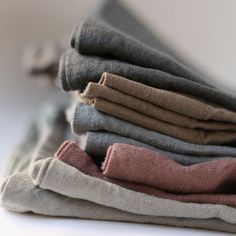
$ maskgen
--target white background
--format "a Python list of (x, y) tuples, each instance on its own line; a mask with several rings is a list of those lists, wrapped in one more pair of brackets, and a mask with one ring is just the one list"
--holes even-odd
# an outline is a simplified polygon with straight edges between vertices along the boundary
[[(39, 1), (33, 0), (0, 0), (0, 173), (3, 173), (4, 165), (12, 147), (20, 138), (30, 116), (34, 114), (40, 104), (48, 99), (62, 95), (52, 88), (42, 88), (24, 74), (21, 68), (21, 61), (22, 51), (27, 45), (65, 37), (71, 33), (74, 27), (92, 6), (96, 4), (99, 0), (43, 0)], [(235, 25), (236, 19), (236, 0), (180, 0), (176, 1), (170, 0), (126, 0), (125, 3), (137, 14), (143, 18), (155, 32), (161, 34), (163, 38), (179, 52), (208, 74), (218, 83), (234, 92), (236, 91), (236, 29)], [(21, 235), (65, 235), (65, 233), (72, 235), (179, 235), (225, 235), (222, 233), (149, 225), (118, 223), (44, 217), (11, 213), (0, 208), (0, 235), (16, 234)]]

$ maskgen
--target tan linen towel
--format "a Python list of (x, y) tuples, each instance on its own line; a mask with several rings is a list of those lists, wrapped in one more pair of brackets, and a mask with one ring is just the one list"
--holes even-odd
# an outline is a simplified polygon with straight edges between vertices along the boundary
[[(153, 88), (123, 78), (119, 76), (104, 73), (100, 81), (101, 84), (89, 83), (85, 91), (80, 95), (85, 99), (92, 99), (92, 104), (97, 110), (101, 111), (151, 130), (163, 133), (168, 135), (188, 142), (200, 144), (224, 144), (234, 142), (236, 139), (236, 132), (226, 131), (217, 131), (187, 128), (179, 126), (178, 123), (189, 124), (183, 120), (186, 118), (193, 122), (203, 124), (207, 127), (208, 123), (211, 128), (216, 128), (215, 125), (220, 127), (220, 129), (224, 128), (232, 130), (235, 129), (235, 125), (228, 123), (217, 123), (211, 126), (211, 122), (198, 121), (174, 112), (160, 108), (150, 103), (150, 101), (146, 102), (140, 99), (136, 99), (133, 95), (129, 96), (123, 92), (119, 92), (121, 86), (125, 87), (127, 82), (128, 85), (134, 83), (134, 86), (129, 88), (126, 92), (127, 93), (137, 85), (141, 87), (135, 92), (139, 93), (143, 93), (145, 99), (152, 95), (151, 91)], [(172, 105), (180, 106), (180, 109), (185, 98), (189, 107), (191, 102), (192, 106), (204, 104), (205, 108), (207, 106), (213, 109), (220, 109), (225, 111), (225, 116), (230, 115), (227, 113), (232, 113), (232, 117), (235, 117), (234, 113), (224, 109), (214, 107), (210, 105), (189, 97), (174, 93), (162, 90), (160, 90), (166, 96), (166, 92), (170, 101), (173, 100)], [(153, 101), (160, 100), (157, 94), (156, 95), (155, 100), (153, 96)], [(110, 84), (116, 88), (109, 88)], [(175, 96), (181, 99), (175, 99)], [(189, 126), (188, 127), (192, 126), (191, 121)], [(154, 89), (155, 93), (158, 89)], [(153, 113), (156, 115), (148, 115)], [(177, 124), (175, 126), (175, 119)], [(171, 94), (172, 98), (169, 98)], [(150, 111), (154, 109), (154, 112)], [(161, 118), (159, 119), (159, 114)], [(154, 118), (150, 116), (155, 116)], [(144, 91), (145, 89), (149, 90)]]
[[(100, 83), (89, 82), (84, 92), (78, 96), (77, 95), (77, 100), (81, 100), (81, 96), (85, 101), (92, 103), (91, 99), (95, 98), (104, 99), (109, 101), (123, 106), (129, 108), (146, 116), (178, 126), (188, 128), (200, 128), (200, 129), (216, 131), (227, 130), (236, 131), (236, 124), (228, 122), (223, 122), (211, 120), (207, 121), (195, 119), (190, 117), (161, 107), (153, 104), (148, 101), (135, 97), (126, 93), (116, 90), (116, 88), (112, 88), (106, 85), (106, 80), (100, 80)], [(148, 86), (140, 85), (144, 89)], [(124, 84), (128, 81), (124, 78)], [(120, 78), (122, 81), (123, 79), (121, 76)], [(111, 79), (112, 81), (112, 77), (108, 77)]]

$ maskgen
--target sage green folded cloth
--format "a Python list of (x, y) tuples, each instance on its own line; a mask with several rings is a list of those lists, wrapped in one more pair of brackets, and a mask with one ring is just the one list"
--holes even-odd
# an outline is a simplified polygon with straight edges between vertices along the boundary
[(236, 209), (221, 205), (182, 203), (177, 201), (167, 200), (128, 190), (84, 174), (76, 169), (52, 157), (57, 148), (66, 137), (73, 138), (68, 131), (63, 109), (53, 108), (45, 110), (30, 127), (29, 131), (24, 140), (16, 150), (11, 159), (5, 179), (1, 187), (1, 202), (2, 206), (10, 210), (20, 212), (33, 212), (45, 215), (75, 217), (94, 219), (152, 223), (189, 227), (194, 227), (211, 229), (232, 232), (236, 232)]

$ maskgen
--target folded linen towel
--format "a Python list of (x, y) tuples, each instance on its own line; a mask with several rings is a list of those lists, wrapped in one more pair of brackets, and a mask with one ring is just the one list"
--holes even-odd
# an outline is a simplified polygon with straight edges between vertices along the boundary
[[(117, 174), (113, 170), (114, 166), (113, 163), (109, 164), (105, 169), (103, 173), (101, 171), (95, 164), (91, 158), (83, 151), (74, 142), (66, 141), (60, 147), (55, 155), (58, 159), (69, 165), (74, 167), (86, 174), (118, 185), (135, 191), (144, 193), (162, 198), (172, 199), (184, 202), (207, 203), (218, 204), (222, 204), (235, 207), (236, 205), (236, 195), (214, 194), (176, 194), (168, 192), (163, 191), (162, 189), (138, 183), (133, 182), (128, 182), (125, 180), (125, 176), (122, 180), (122, 166), (121, 169), (121, 173)], [(122, 144), (116, 144), (110, 147), (112, 151), (107, 153), (105, 164), (113, 155), (114, 149), (123, 146)], [(132, 170), (131, 175), (134, 171), (138, 171), (144, 175), (146, 174), (142, 171), (146, 169), (139, 170), (135, 169), (136, 166), (134, 164), (134, 169)], [(126, 162), (128, 169), (132, 166), (132, 162)], [(119, 162), (117, 162), (117, 168), (119, 168)], [(126, 180), (130, 181), (132, 177), (131, 178)], [(109, 177), (111, 172), (111, 178)], [(163, 177), (160, 178), (160, 182)], [(116, 175), (118, 177), (116, 180)], [(156, 152), (156, 156), (158, 155)], [(123, 155), (123, 153), (120, 154)]]
[(138, 183), (140, 183), (166, 190), (170, 192), (183, 193), (218, 193), (235, 194), (235, 190), (234, 187), (236, 178), (235, 173), (236, 163), (236, 159), (228, 160), (215, 160), (189, 166), (183, 166), (170, 159), (169, 158), (158, 153), (145, 148), (124, 144), (115, 144), (109, 147), (105, 160), (102, 167), (105, 175), (111, 178)]
[[(193, 227), (198, 227), (235, 232), (234, 222), (236, 211), (232, 208), (221, 205), (183, 203), (171, 200), (157, 198), (138, 193), (138, 195), (132, 191), (124, 189), (113, 184), (109, 184), (102, 180), (97, 182), (95, 178), (87, 176), (80, 172), (78, 170), (52, 158), (45, 158), (51, 155), (65, 137), (66, 129), (66, 125), (63, 113), (60, 112), (55, 114), (56, 109), (52, 109), (44, 119), (39, 122), (40, 129), (33, 132), (38, 135), (32, 149), (28, 148), (28, 153), (25, 157), (23, 150), (19, 150), (12, 163), (25, 163), (18, 173), (14, 170), (10, 171), (1, 187), (1, 203), (4, 207), (13, 211), (24, 212), (34, 212), (40, 214), (58, 216), (65, 216), (98, 219), (102, 219), (166, 224)], [(134, 206), (130, 203), (140, 202), (141, 206)], [(121, 198), (114, 197), (118, 192)], [(20, 146), (25, 147), (28, 140)], [(30, 157), (27, 162), (24, 158)], [(213, 217), (219, 219), (210, 219)]]
[(216, 218), (234, 224), (236, 223), (236, 209), (229, 206), (214, 204), (186, 203), (168, 199), (161, 198), (130, 190), (117, 185), (85, 174), (79, 170), (64, 163), (56, 159), (50, 158), (45, 158), (47, 159), (37, 161), (34, 165), (31, 166), (28, 173), (33, 180), (33, 183), (41, 188), (50, 190), (69, 197), (87, 200), (106, 206), (137, 214), (157, 216), (171, 217), (198, 218), (203, 219)]
[[(165, 151), (146, 144), (135, 140), (133, 139), (118, 135), (113, 133), (105, 132), (87, 132), (87, 133), (82, 146), (82, 147), (84, 151), (92, 156), (94, 161), (99, 165), (103, 162), (108, 148), (109, 146), (114, 144), (115, 143), (124, 143), (141, 147), (144, 147), (154, 151), (158, 152), (183, 165), (189, 166), (190, 165), (204, 162), (212, 160), (230, 159), (234, 159), (233, 158), (225, 156), (219, 157), (221, 156), (197, 156), (180, 154), (172, 152)], [(79, 136), (76, 137), (80, 137), (80, 134)]]
[(59, 68), (59, 76), (62, 87), (65, 91), (76, 90), (83, 91), (85, 88), (88, 82), (98, 82), (103, 72), (106, 72), (122, 76), (130, 80), (136, 81), (159, 89), (170, 90), (190, 95), (224, 107), (231, 110), (236, 111), (235, 103), (236, 99), (234, 96), (230, 95), (219, 89), (206, 86), (180, 77), (174, 76), (165, 72), (155, 69), (142, 67), (134, 65), (121, 61), (110, 58), (82, 55), (73, 50), (69, 50), (61, 57)]
[[(40, 118), (32, 122), (25, 137), (12, 156), (6, 178), (1, 187), (1, 205), (9, 210), (19, 212), (31, 212), (51, 216), (59, 216), (76, 217), (88, 219), (120, 221), (161, 224), (173, 226), (191, 227), (232, 232), (236, 232), (235, 226), (220, 220), (212, 219), (206, 220), (169, 217), (158, 217), (143, 215), (139, 215), (130, 213), (113, 208), (107, 207), (88, 201), (79, 199), (75, 199), (50, 191), (40, 188), (34, 184), (28, 174), (28, 169), (39, 159), (45, 158), (45, 155), (52, 155), (58, 146), (58, 142), (63, 138), (66, 127), (64, 121), (64, 113), (52, 107), (48, 107), (40, 114)], [(61, 132), (53, 132), (54, 128)], [(51, 131), (50, 127), (54, 127)]]
[[(169, 54), (174, 55), (173, 49), (166, 45), (165, 41), (158, 35), (153, 33), (149, 28), (148, 25), (144, 24), (139, 17), (134, 14), (119, 0), (109, 1), (111, 0), (103, 0), (101, 4), (94, 9), (91, 15), (96, 18), (108, 23), (118, 29), (137, 38), (144, 43), (156, 48)], [(71, 44), (74, 45), (73, 39), (75, 35), (74, 33), (72, 36)]]
[(111, 116), (98, 111), (91, 106), (86, 104), (78, 103), (74, 109), (70, 121), (73, 132), (79, 134), (82, 132), (93, 131), (97, 131), (101, 130), (106, 131), (124, 136), (155, 147), (166, 151), (184, 154), (192, 155), (215, 156), (222, 156), (235, 157), (236, 153), (236, 148), (226, 146), (206, 145), (200, 145), (188, 143), (153, 131), (140, 127), (136, 125), (120, 119)]
[(189, 128), (199, 128), (207, 130), (236, 130), (236, 113), (226, 109), (207, 103), (206, 102), (189, 96), (155, 88), (133, 81), (117, 75), (107, 73), (103, 73), (101, 78), (98, 84), (91, 82), (87, 85), (85, 91), (81, 94), (82, 98), (86, 98), (90, 99), (95, 98), (101, 98), (126, 107), (153, 118), (179, 126)]
[[(47, 129), (48, 125), (44, 126), (45, 130), (43, 133), (44, 138), (40, 138), (36, 141), (37, 147), (32, 147), (34, 155), (26, 155), (30, 160), (26, 162), (20, 173), (16, 173), (13, 169), (14, 174), (8, 177), (2, 186), (1, 191), (1, 199), (4, 206), (12, 210), (23, 212), (32, 211), (41, 214), (60, 216), (66, 216), (97, 219), (110, 219), (127, 221), (157, 223), (184, 226), (208, 228), (236, 232), (234, 224), (229, 224), (217, 219), (196, 219), (165, 217), (160, 217), (145, 215), (140, 215), (129, 213), (112, 208), (99, 205), (85, 200), (71, 198), (67, 195), (65, 196), (49, 190), (42, 189), (38, 186), (34, 184), (37, 183), (43, 186), (44, 185), (50, 189), (57, 188), (59, 183), (57, 181), (57, 174), (63, 174), (73, 172), (73, 168), (67, 169), (68, 165), (62, 165), (51, 158), (45, 158), (46, 156), (50, 156), (52, 152), (57, 146), (61, 139), (64, 139), (65, 125), (63, 120), (57, 128), (58, 132), (51, 132)], [(227, 216), (227, 215), (231, 209), (223, 206), (217, 209), (221, 209), (220, 213), (213, 207), (211, 210), (206, 212), (209, 217), (220, 215), (224, 220), (235, 216), (231, 215)], [(69, 184), (72, 176), (69, 174), (67, 179), (63, 178), (62, 185)], [(17, 160), (16, 162), (24, 160), (24, 155), (20, 156), (15, 156)], [(66, 192), (70, 190), (70, 185), (69, 188), (65, 188)], [(54, 127), (54, 124), (53, 120), (50, 126)], [(28, 176), (28, 168), (31, 175), (31, 177)], [(203, 207), (205, 211), (208, 205)], [(38, 172), (37, 179), (34, 178)], [(30, 149), (25, 148), (30, 152), (32, 150)], [(18, 152), (23, 154), (23, 150)], [(39, 168), (42, 172), (38, 173)], [(81, 190), (83, 192), (83, 184)], [(89, 193), (85, 188), (85, 192)], [(32, 183), (32, 178), (35, 182)], [(206, 217), (203, 211), (204, 218)], [(42, 170), (49, 170), (45, 172)], [(201, 211), (194, 211), (198, 213)], [(63, 191), (61, 188), (59, 191)], [(226, 218), (224, 215), (226, 212)], [(83, 193), (81, 196), (84, 197)]]
[(159, 132), (184, 141), (197, 144), (219, 144), (217, 145), (225, 144), (229, 144), (234, 145), (236, 138), (236, 132), (224, 131), (208, 131), (197, 129), (190, 129), (177, 126), (163, 122), (159, 120), (148, 117), (138, 112), (133, 111), (130, 109), (120, 105), (112, 103), (104, 99), (99, 98), (95, 98), (92, 104), (95, 109), (115, 117), (122, 119), (150, 130)]
[(130, 213), (113, 208), (104, 206), (91, 202), (85, 200), (69, 198), (68, 197), (54, 192), (39, 188), (33, 184), (31, 179), (26, 173), (20, 173), (17, 175), (13, 175), (3, 187), (2, 198), (2, 206), (12, 211), (24, 213), (31, 212), (41, 215), (78, 218), (83, 219), (103, 220), (112, 221), (130, 222), (141, 223), (149, 223), (153, 224), (175, 226), (180, 227), (197, 228), (221, 231), (236, 233), (236, 228), (235, 224), (231, 224), (218, 219), (196, 219), (172, 217), (161, 217), (141, 215)]
[[(140, 91), (143, 85), (131, 81), (131, 84), (127, 86), (127, 91), (132, 90), (131, 94), (141, 94), (139, 96), (148, 97), (147, 101), (152, 99), (153, 103), (158, 103), (165, 107), (176, 110), (171, 114), (167, 114), (169, 110), (162, 110), (162, 119), (158, 118), (160, 113), (159, 108), (146, 102), (143, 104), (142, 100), (133, 97), (117, 91), (106, 86), (106, 82), (103, 84), (104, 78), (108, 77), (106, 72), (100, 81), (102, 84), (89, 83), (85, 91), (80, 95), (86, 100), (93, 99), (87, 102), (91, 103), (98, 110), (122, 119), (151, 130), (166, 134), (168, 135), (188, 142), (202, 144), (222, 144), (235, 142), (236, 136), (236, 132), (226, 131), (208, 131), (200, 129), (192, 129), (178, 126), (174, 123), (176, 112), (189, 113), (196, 113), (198, 117), (203, 116), (207, 117), (207, 119), (211, 119), (211, 117), (216, 117), (220, 120), (220, 117), (227, 119), (226, 117), (229, 116), (236, 120), (236, 114), (227, 110), (220, 108), (216, 108), (198, 101), (178, 94), (156, 89), (146, 86), (150, 90)], [(111, 75), (110, 78), (110, 82), (112, 88), (121, 86), (126, 87), (127, 80), (117, 76)], [(132, 104), (138, 111), (142, 106), (144, 111), (148, 106), (150, 114), (155, 114), (155, 108), (157, 108), (157, 112), (156, 119), (132, 109)], [(165, 122), (166, 115), (172, 119), (172, 124)], [(232, 127), (236, 128), (236, 126), (229, 124)], [(153, 112), (151, 111), (154, 106)], [(116, 79), (119, 81), (116, 83)], [(112, 86), (112, 83), (116, 84)], [(229, 118), (230, 121), (233, 120)]]
[(72, 36), (71, 43), (72, 47), (76, 49), (79, 53), (88, 55), (103, 56), (107, 56), (139, 66), (144, 67), (156, 69), (167, 72), (173, 75), (178, 76), (190, 80), (203, 84), (208, 84), (203, 79), (188, 68), (188, 69), (172, 57), (146, 45), (130, 35), (114, 27), (111, 23), (100, 20), (95, 17), (90, 17), (85, 20), (81, 26), (76, 29)]

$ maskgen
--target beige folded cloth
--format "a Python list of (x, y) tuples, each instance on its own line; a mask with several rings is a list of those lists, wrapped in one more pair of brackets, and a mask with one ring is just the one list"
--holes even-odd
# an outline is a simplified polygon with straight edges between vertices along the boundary
[[(132, 81), (126, 79), (122, 77), (106, 73), (104, 73), (99, 83), (98, 84), (90, 82), (85, 91), (80, 95), (84, 100), (93, 104), (96, 109), (114, 116), (128, 121), (146, 128), (169, 135), (176, 138), (193, 143), (204, 144), (222, 144), (234, 142), (236, 139), (236, 132), (231, 132), (236, 130), (236, 125), (225, 121), (228, 120), (236, 120), (236, 114), (223, 108), (218, 108), (195, 99), (175, 93), (157, 89)], [(191, 116), (194, 116), (199, 107), (200, 111), (200, 114), (206, 114), (205, 120), (211, 117), (222, 118), (220, 121), (207, 121), (194, 119), (188, 116), (188, 112), (192, 110)], [(185, 110), (191, 108), (190, 110), (186, 112)], [(199, 115), (195, 117), (199, 119)]]
[(106, 207), (89, 201), (71, 198), (51, 191), (42, 189), (34, 185), (27, 173), (19, 173), (16, 175), (12, 176), (4, 189), (4, 193), (2, 199), (2, 206), (10, 210), (23, 213), (32, 212), (37, 214), (49, 216), (70, 217), (84, 219), (116, 221), (124, 222), (147, 223), (172, 226), (193, 228), (197, 228), (230, 232), (232, 233), (236, 233), (236, 225), (228, 223), (218, 219), (195, 219), (172, 217), (160, 217), (135, 214), (109, 207)]

